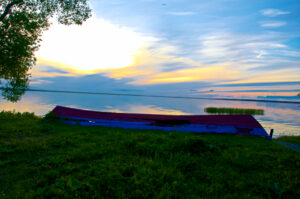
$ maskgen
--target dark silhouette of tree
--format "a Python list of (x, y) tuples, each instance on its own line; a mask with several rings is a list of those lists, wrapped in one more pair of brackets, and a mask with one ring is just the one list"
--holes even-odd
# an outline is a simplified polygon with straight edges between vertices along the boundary
[(91, 16), (91, 10), (89, 7), (87, 0), (1, 0), (0, 3), (0, 86), (2, 89), (2, 94), (5, 99), (15, 102), (19, 100), (28, 86), (30, 74), (29, 75), (29, 70), (35, 65), (36, 61), (34, 54), (38, 49), (43, 31), (47, 30), (51, 24), (49, 20), (54, 17), (59, 23), (67, 25), (76, 24), (81, 24)]

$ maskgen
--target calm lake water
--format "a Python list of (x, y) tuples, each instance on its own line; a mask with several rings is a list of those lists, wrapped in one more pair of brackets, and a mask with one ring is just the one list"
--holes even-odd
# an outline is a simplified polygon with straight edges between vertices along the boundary
[(184, 99), (160, 98), (144, 97), (122, 96), (91, 95), (87, 94), (55, 93), (33, 92), (27, 92), (18, 103), (12, 103), (0, 98), (0, 110), (7, 110), (21, 112), (33, 112), (38, 115), (43, 115), (50, 111), (57, 105), (86, 109), (104, 111), (139, 113), (166, 114), (193, 114), (206, 114), (203, 109), (210, 106), (217, 107), (251, 108), (258, 109), (264, 109), (265, 113), (263, 116), (254, 116), (260, 122), (267, 132), (269, 132), (271, 128), (274, 129), (274, 136), (291, 135), (300, 135), (300, 104), (285, 103), (263, 102), (230, 101), (216, 100)]

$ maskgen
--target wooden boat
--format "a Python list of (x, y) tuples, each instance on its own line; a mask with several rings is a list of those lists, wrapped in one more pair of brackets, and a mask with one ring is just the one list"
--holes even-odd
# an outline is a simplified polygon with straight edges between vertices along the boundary
[(72, 108), (60, 106), (56, 106), (53, 110), (53, 114), (59, 116), (62, 122), (70, 124), (78, 124), (84, 126), (94, 126), (117, 127), (129, 129), (150, 129), (154, 130), (177, 131), (200, 133), (227, 133), (243, 135), (248, 135), (263, 136), (270, 139), (270, 137), (265, 130), (255, 118), (251, 115), (167, 115), (147, 114), (125, 113), (102, 112)]

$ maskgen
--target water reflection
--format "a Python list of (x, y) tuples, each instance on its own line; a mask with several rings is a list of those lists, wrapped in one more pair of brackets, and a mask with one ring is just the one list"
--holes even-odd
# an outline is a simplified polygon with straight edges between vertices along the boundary
[(167, 109), (159, 107), (152, 105), (128, 105), (128, 106), (116, 108), (110, 107), (108, 106), (106, 111), (124, 113), (139, 113), (158, 114), (163, 114), (168, 115), (166, 114), (175, 115), (187, 115), (190, 113), (186, 113), (178, 110)]
[(49, 110), (53, 109), (56, 105), (52, 104), (44, 103), (42, 99), (38, 96), (31, 96), (25, 95), (22, 100), (16, 103), (7, 101), (2, 99), (0, 99), (0, 111), (5, 111), (24, 112), (33, 112), (37, 115), (41, 115), (40, 116), (44, 115), (49, 112)]
[(176, 115), (185, 114), (206, 114), (203, 108), (210, 107), (225, 107), (244, 108), (265, 109), (265, 115), (261, 116), (255, 116), (268, 132), (271, 127), (275, 129), (274, 135), (300, 135), (300, 109), (299, 104), (273, 103), (265, 102), (226, 101), (212, 100), (184, 99), (172, 99), (143, 97), (121, 96), (90, 95), (58, 93), (49, 93), (27, 92), (19, 102), (13, 103), (0, 99), (0, 110), (13, 110), (21, 112), (33, 112), (39, 115), (44, 115), (58, 105), (87, 109), (104, 111), (140, 113), (161, 114), (172, 114)]

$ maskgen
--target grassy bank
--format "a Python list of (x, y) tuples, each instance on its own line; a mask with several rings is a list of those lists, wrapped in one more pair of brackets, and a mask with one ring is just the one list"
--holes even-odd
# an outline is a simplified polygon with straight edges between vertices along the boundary
[(300, 193), (300, 155), (294, 151), (260, 137), (227, 135), (210, 135), (174, 132), (130, 130), (114, 128), (72, 126), (54, 122), (47, 122), (31, 114), (15, 114), (1, 112), (0, 117), (0, 198), (161, 198), (297, 198)]
[(264, 110), (260, 109), (249, 109), (235, 108), (231, 108), (219, 107), (221, 108), (215, 107), (208, 107), (203, 110), (207, 113), (216, 114), (241, 114), (258, 115), (264, 115)]
[(295, 144), (300, 146), (300, 136), (283, 136), (275, 139), (278, 141), (286, 142), (290, 143)]

